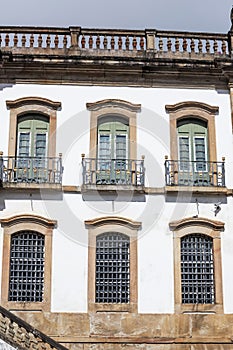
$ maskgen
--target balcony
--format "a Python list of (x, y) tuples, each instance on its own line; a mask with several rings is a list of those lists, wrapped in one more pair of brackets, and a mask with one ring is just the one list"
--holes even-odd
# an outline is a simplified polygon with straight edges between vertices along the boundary
[(223, 158), (222, 162), (213, 162), (205, 161), (207, 162), (194, 161), (165, 160), (165, 178), (166, 186), (190, 186), (221, 187), (225, 187), (225, 163)]
[(122, 187), (120, 186), (131, 187), (143, 187), (144, 185), (145, 170), (144, 167), (144, 156), (141, 160), (119, 159), (106, 159), (86, 158), (82, 154), (83, 181), (83, 185), (94, 185), (99, 187), (104, 186), (115, 186)]
[(3, 187), (11, 187), (18, 184), (21, 184), (20, 188), (25, 185), (30, 184), (32, 188), (34, 184), (35, 185), (42, 184), (55, 185), (61, 185), (62, 181), (62, 173), (63, 171), (61, 153), (58, 157), (4, 157), (0, 154), (0, 182)]

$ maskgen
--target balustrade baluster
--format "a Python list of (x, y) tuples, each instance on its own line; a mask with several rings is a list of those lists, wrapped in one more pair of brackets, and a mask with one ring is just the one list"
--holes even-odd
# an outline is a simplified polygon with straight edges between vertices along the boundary
[(190, 47), (192, 53), (195, 52), (195, 42), (193, 38), (191, 38)]
[(158, 47), (160, 52), (164, 51), (163, 50), (163, 40), (161, 37), (159, 40)]
[(222, 53), (225, 54), (226, 54), (226, 48), (227, 48), (225, 40), (223, 40), (222, 43)]
[(59, 38), (57, 34), (56, 33), (54, 40), (54, 44), (55, 48), (58, 48), (59, 42)]
[(179, 52), (180, 43), (178, 38), (176, 38), (175, 41), (175, 51), (178, 52)]
[(127, 51), (129, 50), (130, 40), (129, 42), (129, 38), (130, 37), (126, 36), (125, 45)]
[(42, 36), (41, 33), (38, 37), (38, 47), (41, 48), (42, 46), (43, 38), (42, 40)]
[(5, 46), (8, 47), (9, 45), (10, 37), (9, 39), (9, 34), (6, 34), (5, 39)]
[(183, 47), (183, 52), (187, 52), (188, 44), (187, 40), (185, 37), (183, 40), (182, 49)]
[(213, 47), (214, 51), (215, 55), (216, 54), (218, 50), (218, 43), (215, 39), (214, 41)]
[(49, 33), (47, 36), (46, 43), (46, 47), (49, 48), (50, 48), (51, 40)]
[(115, 40), (113, 35), (111, 38), (111, 50), (114, 50), (115, 46)]
[(23, 33), (21, 41), (22, 45), (22, 47), (25, 47), (26, 43), (26, 35), (24, 34)]
[(88, 41), (89, 49), (91, 49), (93, 48), (93, 38), (91, 34), (89, 37), (89, 43)]
[(133, 49), (134, 51), (137, 50), (137, 43), (136, 36), (134, 36), (133, 39), (133, 44), (132, 42), (133, 46)]
[(144, 39), (142, 36), (140, 39), (140, 50), (144, 50)]
[(96, 42), (96, 48), (99, 49), (100, 49), (100, 37), (101, 36), (97, 35)]
[(82, 49), (84, 49), (85, 48), (86, 40), (84, 35), (82, 35), (81, 44)]
[(66, 48), (67, 46), (67, 41), (68, 43), (67, 38), (67, 37), (68, 36), (64, 35), (63, 40), (63, 48)]
[(18, 36), (15, 32), (13, 40), (14, 46), (15, 47), (17, 47), (18, 41)]
[(208, 39), (206, 41), (206, 51), (209, 55), (210, 51), (210, 43)]
[(105, 34), (104, 37), (103, 43), (104, 49), (107, 49), (108, 39), (107, 41), (107, 37)]
[(30, 39), (30, 47), (33, 47), (34, 43), (34, 36), (35, 35), (31, 34)]
[(0, 316), (0, 332), (4, 334), (6, 333), (7, 325), (6, 319), (1, 313)]
[(199, 39), (198, 42), (198, 47), (199, 53), (202, 53), (203, 51), (203, 46), (202, 39)]
[(167, 48), (170, 53), (172, 46), (172, 42), (170, 38), (168, 38), (167, 41)]
[(119, 36), (118, 41), (118, 50), (122, 50), (122, 38), (123, 37)]

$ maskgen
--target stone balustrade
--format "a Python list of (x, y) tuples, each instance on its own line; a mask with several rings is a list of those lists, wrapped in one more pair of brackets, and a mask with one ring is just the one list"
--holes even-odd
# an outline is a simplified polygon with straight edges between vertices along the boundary
[(16, 316), (12, 313), (1, 307), (0, 308), (0, 336), (2, 340), (9, 344), (17, 349), (40, 350), (50, 350), (54, 349), (59, 350), (67, 350), (65, 347), (58, 343), (41, 332), (32, 327), (21, 319)]
[(154, 30), (125, 30), (103, 29), (84, 29), (80, 27), (58, 28), (30, 27), (0, 27), (0, 49), (3, 51), (11, 51), (14, 53), (22, 53), (35, 54), (40, 53), (47, 54), (73, 54), (75, 49), (78, 54), (83, 52), (94, 55), (101, 52), (108, 53), (112, 52), (118, 55), (140, 54), (143, 55), (147, 52), (151, 52), (158, 56), (163, 55), (170, 55), (183, 56), (188, 54), (192, 54), (203, 57), (208, 56), (229, 56), (231, 52), (231, 41), (228, 34), (197, 33), (193, 32), (158, 31)]

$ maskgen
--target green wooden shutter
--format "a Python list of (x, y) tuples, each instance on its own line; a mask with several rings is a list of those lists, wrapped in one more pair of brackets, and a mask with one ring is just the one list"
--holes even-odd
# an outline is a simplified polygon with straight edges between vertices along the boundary
[(179, 144), (178, 142), (179, 156), (179, 161), (197, 161), (197, 166), (201, 167), (201, 162), (203, 167), (205, 162), (208, 161), (208, 147), (207, 149), (208, 142), (207, 123), (201, 120), (191, 118), (187, 118), (187, 119), (179, 121), (177, 126), (178, 136)]
[(49, 127), (49, 123), (47, 119), (41, 116), (31, 115), (27, 115), (19, 119), (18, 126), (18, 137), (16, 155), (24, 157), (43, 157), (47, 156), (47, 147), (48, 147), (47, 143)]

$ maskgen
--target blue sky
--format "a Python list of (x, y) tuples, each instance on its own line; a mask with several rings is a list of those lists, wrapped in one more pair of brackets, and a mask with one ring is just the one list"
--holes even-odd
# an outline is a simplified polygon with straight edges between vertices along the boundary
[(37, 0), (9, 0), (4, 2), (0, 12), (0, 22), (2, 26), (8, 25), (31, 26), (55, 26), (59, 27), (78, 26), (93, 28), (118, 28), (139, 29), (150, 28), (164, 30), (177, 30), (215, 32), (225, 33), (229, 30), (231, 25), (230, 18), (230, 12), (233, 4), (233, 0), (107, 0)]

